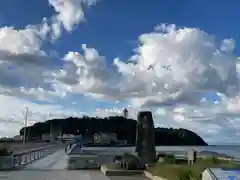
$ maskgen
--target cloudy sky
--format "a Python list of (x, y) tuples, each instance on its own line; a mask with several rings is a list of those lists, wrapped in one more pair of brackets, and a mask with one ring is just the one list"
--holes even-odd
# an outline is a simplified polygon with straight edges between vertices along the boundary
[(209, 143), (237, 143), (240, 136), (240, 96), (239, 92), (240, 54), (240, 49), (238, 45), (240, 38), (239, 2), (235, 1), (231, 4), (223, 0), (217, 1), (184, 0), (180, 1), (170, 0), (133, 1), (105, 0), (10, 0), (1, 2), (0, 11), (0, 136), (12, 136), (18, 133), (19, 129), (24, 126), (24, 117), (25, 107), (29, 107), (29, 120), (28, 125), (51, 118), (88, 115), (93, 116), (104, 116), (121, 114), (123, 108), (128, 108), (130, 117), (136, 118), (138, 110), (152, 110), (156, 126), (186, 128), (195, 131)]

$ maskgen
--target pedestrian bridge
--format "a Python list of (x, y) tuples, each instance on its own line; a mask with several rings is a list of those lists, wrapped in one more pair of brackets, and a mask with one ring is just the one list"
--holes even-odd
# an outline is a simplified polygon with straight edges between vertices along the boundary
[[(105, 176), (99, 171), (90, 171), (84, 170), (78, 171), (72, 170), (68, 170), (68, 156), (65, 150), (64, 146), (59, 145), (58, 147), (51, 147), (43, 149), (36, 150), (33, 152), (28, 152), (15, 153), (14, 162), (15, 169), (6, 171), (0, 171), (0, 179), (7, 180), (109, 180), (109, 178)], [(68, 153), (70, 150), (68, 148)]]

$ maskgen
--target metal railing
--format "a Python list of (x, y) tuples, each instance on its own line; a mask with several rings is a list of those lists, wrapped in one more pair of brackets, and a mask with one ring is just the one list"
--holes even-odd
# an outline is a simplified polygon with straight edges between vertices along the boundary
[(29, 150), (18, 153), (14, 153), (12, 156), (12, 167), (15, 168), (21, 168), (21, 167), (30, 163), (41, 158), (54, 152), (58, 150), (62, 146), (58, 145), (53, 145), (45, 147)]
[(76, 144), (72, 144), (72, 146), (66, 149), (68, 150), (66, 151), (67, 155), (72, 154), (70, 153), (74, 150), (72, 149), (75, 149), (77, 145)]

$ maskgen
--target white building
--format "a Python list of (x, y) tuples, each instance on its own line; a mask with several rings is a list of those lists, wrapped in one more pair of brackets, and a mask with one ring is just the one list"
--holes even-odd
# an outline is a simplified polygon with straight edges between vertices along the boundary
[(22, 141), (23, 140), (23, 136), (21, 135), (17, 135), (12, 138), (16, 141)]
[(128, 118), (128, 110), (125, 108), (123, 111), (123, 117)]
[(95, 133), (94, 136), (94, 143), (105, 143), (107, 144), (112, 142), (112, 141), (116, 142), (117, 141), (117, 137), (116, 133)]
[(49, 134), (42, 134), (41, 138), (43, 141), (50, 140), (48, 141), (52, 140), (52, 136)]

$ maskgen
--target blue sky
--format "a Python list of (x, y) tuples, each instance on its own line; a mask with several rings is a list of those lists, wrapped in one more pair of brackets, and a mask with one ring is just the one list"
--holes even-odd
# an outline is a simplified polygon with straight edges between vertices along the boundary
[[(223, 140), (234, 142), (234, 136), (239, 135), (237, 121), (239, 114), (239, 81), (238, 58), (240, 51), (238, 44), (240, 40), (239, 11), (240, 2), (193, 0), (172, 1), (158, 0), (146, 1), (88, 0), (84, 1), (80, 0), (47, 0), (43, 1), (35, 0), (10, 0), (1, 2), (0, 11), (0, 56), (2, 75), (3, 79), (0, 79), (1, 89), (1, 98), (8, 102), (7, 111), (14, 105), (15, 110), (2, 115), (2, 123), (7, 124), (13, 116), (21, 119), (18, 114), (23, 111), (23, 103), (35, 114), (33, 122), (41, 121), (50, 111), (57, 116), (79, 114), (79, 116), (85, 114), (96, 116), (107, 116), (121, 113), (122, 109), (126, 107), (130, 110), (130, 116), (135, 118), (138, 111), (144, 109), (152, 110), (155, 118), (155, 123), (161, 126), (185, 127), (198, 133), (210, 142), (219, 142), (219, 138), (227, 137)], [(11, 131), (0, 129), (0, 136), (15, 134), (22, 124), (16, 120), (15, 128)], [(171, 71), (161, 67), (170, 67)], [(128, 60), (135, 59), (133, 64)], [(148, 69), (151, 64), (152, 72)], [(9, 66), (15, 68), (7, 70)], [(57, 4), (65, 1), (63, 5)], [(89, 5), (92, 1), (96, 4)], [(84, 14), (86, 21), (82, 19)]]
[[(176, 1), (152, 0), (151, 3), (143, 0), (135, 1), (113, 1), (108, 0), (104, 1), (100, 1), (97, 6), (91, 9), (87, 8), (85, 12), (87, 18), (87, 22), (75, 27), (75, 29), (71, 34), (65, 33), (57, 42), (53, 47), (59, 54), (63, 54), (68, 51), (79, 51), (80, 44), (85, 43), (97, 49), (103, 54), (111, 59), (117, 56), (128, 58), (132, 50), (136, 45), (138, 36), (144, 33), (151, 32), (156, 25), (162, 23), (175, 24), (180, 27), (186, 26), (188, 27), (199, 28), (204, 31), (215, 36), (216, 39), (232, 38), (236, 40), (240, 39), (238, 21), (238, 9), (240, 2), (236, 1), (229, 3), (226, 1), (208, 1), (190, 0)], [(53, 14), (53, 10), (49, 5), (48, 1), (28, 0), (16, 1), (18, 0), (9, 0), (3, 2), (0, 8), (1, 14), (1, 25), (13, 26), (17, 28), (23, 28), (29, 24), (36, 24), (40, 22), (43, 17), (49, 17)], [(236, 52), (240, 51), (237, 45)]]

